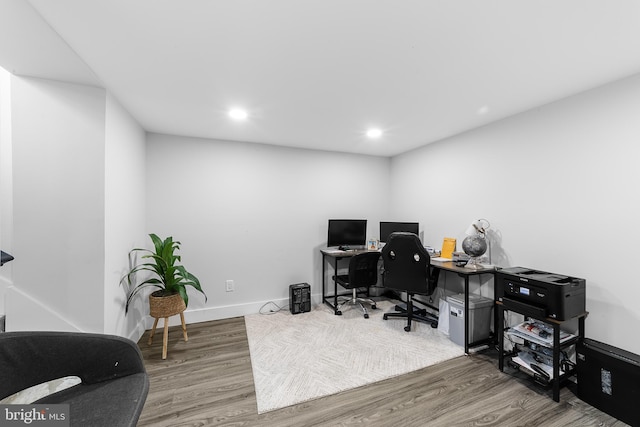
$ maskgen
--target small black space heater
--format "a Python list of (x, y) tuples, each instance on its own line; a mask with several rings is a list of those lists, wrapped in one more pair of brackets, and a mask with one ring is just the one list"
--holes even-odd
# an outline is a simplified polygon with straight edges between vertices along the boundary
[(297, 283), (289, 286), (289, 302), (290, 310), (291, 314), (297, 314), (305, 312), (309, 312), (311, 308), (310, 289), (310, 285), (307, 283)]

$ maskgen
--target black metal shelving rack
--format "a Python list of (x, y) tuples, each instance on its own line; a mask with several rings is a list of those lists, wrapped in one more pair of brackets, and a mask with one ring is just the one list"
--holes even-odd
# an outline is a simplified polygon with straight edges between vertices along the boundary
[[(563, 383), (570, 377), (575, 374), (575, 368), (567, 370), (564, 372), (560, 372), (560, 355), (562, 350), (566, 349), (584, 339), (585, 333), (585, 322), (588, 312), (583, 313), (565, 321), (560, 321), (550, 318), (534, 316), (530, 314), (521, 312), (512, 308), (505, 308), (502, 302), (497, 301), (496, 306), (498, 313), (498, 339), (499, 367), (500, 371), (504, 371), (504, 365), (505, 359), (510, 359), (513, 354), (504, 351), (504, 336), (505, 332), (504, 315), (505, 311), (510, 311), (524, 315), (528, 319), (535, 319), (551, 325), (553, 329), (552, 357), (553, 363), (553, 378), (548, 382), (552, 389), (554, 402), (559, 402), (560, 388)], [(578, 330), (576, 336), (564, 342), (560, 343), (560, 331), (562, 325), (575, 319), (578, 319)], [(534, 379), (539, 379), (539, 377), (534, 377)]]

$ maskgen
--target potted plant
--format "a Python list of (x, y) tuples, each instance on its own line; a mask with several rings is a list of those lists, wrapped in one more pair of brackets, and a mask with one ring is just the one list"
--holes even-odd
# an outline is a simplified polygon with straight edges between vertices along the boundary
[[(130, 251), (129, 257), (136, 253), (144, 253), (141, 257), (142, 263), (135, 266), (121, 279), (121, 283), (126, 282), (130, 288), (125, 307), (125, 315), (128, 311), (129, 305), (135, 296), (143, 289), (149, 287), (159, 288), (149, 296), (151, 317), (164, 318), (183, 312), (188, 305), (188, 296), (186, 287), (191, 286), (203, 294), (207, 298), (197, 277), (187, 271), (184, 266), (176, 264), (181, 261), (181, 256), (175, 254), (180, 248), (180, 242), (176, 241), (170, 236), (163, 240), (155, 234), (149, 234), (154, 246), (154, 250), (137, 248)], [(151, 273), (150, 277), (137, 284), (133, 285), (132, 280), (135, 274), (142, 271)]]

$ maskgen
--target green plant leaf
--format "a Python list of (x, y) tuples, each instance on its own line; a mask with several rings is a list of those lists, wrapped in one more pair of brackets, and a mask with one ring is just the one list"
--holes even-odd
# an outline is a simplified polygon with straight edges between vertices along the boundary
[(185, 303), (185, 306), (189, 307), (188, 306), (188, 299), (189, 301), (188, 295), (186, 291), (186, 288), (182, 285), (178, 286), (177, 287), (178, 293), (180, 294)]

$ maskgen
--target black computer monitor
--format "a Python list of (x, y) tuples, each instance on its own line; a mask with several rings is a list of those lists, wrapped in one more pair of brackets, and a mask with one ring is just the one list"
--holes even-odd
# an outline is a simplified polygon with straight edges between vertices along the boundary
[(410, 232), (419, 235), (419, 222), (394, 222), (380, 221), (380, 236), (379, 238), (380, 242), (387, 242), (389, 237), (391, 233), (396, 232)]
[(367, 220), (357, 219), (329, 219), (328, 224), (328, 235), (327, 246), (330, 247), (336, 246), (340, 247), (357, 246), (365, 246), (366, 242), (366, 234)]

